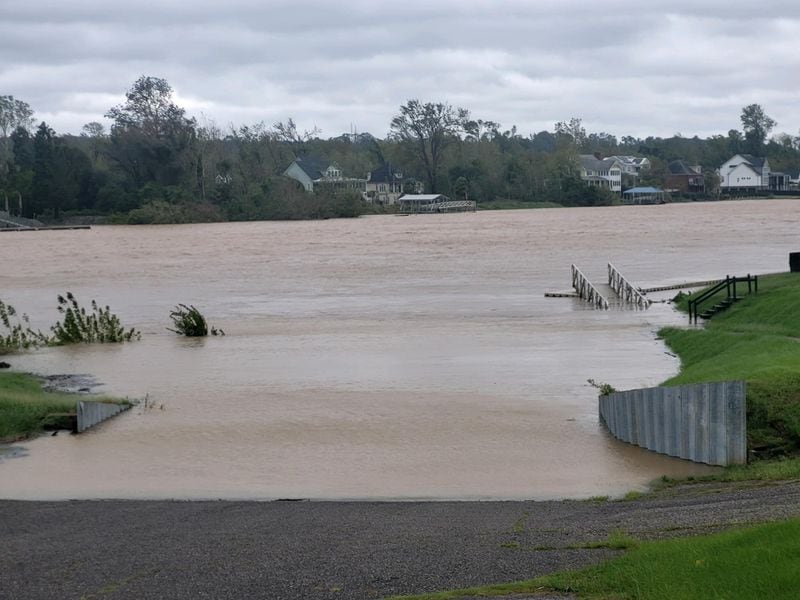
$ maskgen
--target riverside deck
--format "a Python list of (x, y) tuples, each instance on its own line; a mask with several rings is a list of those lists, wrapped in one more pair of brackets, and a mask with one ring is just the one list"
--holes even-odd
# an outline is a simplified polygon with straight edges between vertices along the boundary
[(30, 227), (0, 227), (0, 232), (10, 232), (33, 231), (76, 230), (91, 229), (91, 226), (87, 225), (76, 225), (68, 226), (52, 226)]
[[(558, 291), (546, 291), (543, 296), (550, 298), (582, 298), (595, 304), (597, 308), (606, 309), (616, 304), (623, 305), (631, 305), (641, 308), (648, 308), (653, 301), (647, 298), (646, 294), (664, 291), (701, 288), (717, 284), (723, 280), (717, 279), (685, 282), (648, 287), (642, 287), (636, 286), (626, 279), (613, 264), (608, 263), (608, 284), (593, 284), (575, 265), (571, 265), (573, 286), (574, 290)], [(620, 302), (609, 302), (608, 298), (612, 293)]]

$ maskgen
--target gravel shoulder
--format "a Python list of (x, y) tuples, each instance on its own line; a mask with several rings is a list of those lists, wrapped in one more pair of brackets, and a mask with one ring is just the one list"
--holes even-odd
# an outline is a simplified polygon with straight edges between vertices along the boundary
[(525, 579), (554, 571), (582, 567), (615, 556), (614, 550), (580, 548), (583, 543), (601, 541), (611, 532), (619, 529), (643, 540), (706, 533), (741, 525), (800, 515), (800, 481), (766, 484), (699, 484), (672, 488), (631, 501), (485, 502), (278, 502), (93, 501), (43, 502), (0, 501), (0, 599), (51, 599), (238, 598), (348, 600), (433, 591)]

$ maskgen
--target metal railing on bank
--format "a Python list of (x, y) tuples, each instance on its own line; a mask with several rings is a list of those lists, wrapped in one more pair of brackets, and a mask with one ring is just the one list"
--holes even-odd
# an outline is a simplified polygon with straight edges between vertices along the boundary
[(688, 302), (689, 314), (690, 322), (697, 322), (698, 316), (701, 316), (700, 306), (716, 296), (723, 290), (725, 290), (726, 298), (721, 302), (726, 307), (739, 299), (737, 288), (737, 284), (747, 284), (747, 294), (758, 293), (758, 276), (748, 274), (746, 277), (726, 276), (725, 279), (716, 284)]

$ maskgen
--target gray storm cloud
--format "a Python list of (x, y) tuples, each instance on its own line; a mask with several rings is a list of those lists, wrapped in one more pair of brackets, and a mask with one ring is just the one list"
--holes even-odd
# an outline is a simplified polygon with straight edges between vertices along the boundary
[(450, 102), (470, 109), (476, 117), (494, 120), (525, 133), (552, 128), (554, 122), (578, 115), (589, 129), (623, 135), (710, 135), (738, 127), (741, 106), (758, 101), (779, 123), (778, 130), (795, 133), (799, 125), (794, 109), (800, 81), (800, 45), (795, 2), (765, 1), (754, 11), (751, 3), (664, 1), (641, 3), (618, 0), (596, 3), (569, 1), (454, 1), (388, 3), (355, 1), (340, 5), (322, 2), (150, 2), (61, 0), (57, 2), (4, 0), (0, 34), (0, 92), (28, 101), (38, 116), (60, 132), (76, 132), (121, 101), (127, 88), (142, 73), (168, 79), (188, 113), (226, 125), (294, 119), (304, 128), (318, 127), (329, 137), (353, 127), (383, 137), (397, 108), (409, 98)]

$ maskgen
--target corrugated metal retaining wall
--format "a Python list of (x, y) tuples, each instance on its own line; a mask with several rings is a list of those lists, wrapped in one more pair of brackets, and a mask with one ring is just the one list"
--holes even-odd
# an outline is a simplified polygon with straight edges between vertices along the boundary
[(130, 405), (123, 405), (112, 403), (85, 401), (79, 401), (77, 404), (77, 432), (80, 433), (93, 426), (121, 412), (130, 408)]
[(746, 428), (745, 381), (740, 381), (724, 382), (641, 389), (614, 393), (599, 398), (600, 419), (616, 438), (661, 453), (702, 463), (717, 465), (746, 464)]

